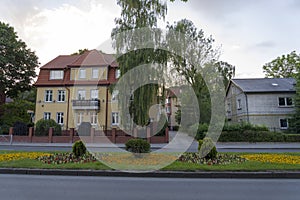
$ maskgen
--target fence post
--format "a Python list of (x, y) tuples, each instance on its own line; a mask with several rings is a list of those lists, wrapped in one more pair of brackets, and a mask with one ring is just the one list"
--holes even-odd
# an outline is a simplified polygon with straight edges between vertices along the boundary
[(91, 128), (90, 131), (91, 129), (90, 137), (91, 135), (91, 143), (95, 142), (94, 141), (95, 132), (95, 128)]
[(147, 142), (151, 143), (151, 132), (149, 131), (151, 131), (150, 127), (147, 127), (146, 132), (147, 136), (146, 134), (147, 138)]
[(113, 128), (112, 131), (112, 142), (115, 143), (116, 143), (116, 128)]
[(70, 128), (69, 133), (70, 139), (70, 143), (73, 143), (73, 138), (75, 129), (74, 128)]
[(165, 132), (165, 143), (169, 143), (169, 129), (170, 128), (166, 127)]
[(13, 141), (13, 127), (10, 127), (9, 129), (10, 143), (11, 145)]
[(53, 133), (54, 128), (52, 127), (49, 128), (48, 137), (48, 142), (51, 143), (52, 143)]
[(29, 142), (32, 143), (33, 131), (33, 127), (29, 127), (29, 137), (28, 135), (29, 139)]

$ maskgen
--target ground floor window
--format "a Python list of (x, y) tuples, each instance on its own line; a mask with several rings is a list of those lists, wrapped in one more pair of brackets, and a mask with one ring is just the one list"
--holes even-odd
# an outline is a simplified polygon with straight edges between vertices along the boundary
[(57, 112), (57, 116), (56, 120), (58, 124), (63, 125), (64, 123), (64, 113), (62, 112)]
[(79, 125), (82, 123), (83, 119), (83, 113), (76, 113), (76, 124)]
[(49, 112), (44, 112), (44, 120), (50, 120), (51, 118), (51, 113)]
[(288, 119), (284, 118), (286, 119), (280, 119), (280, 128), (283, 129), (287, 129), (288, 127)]
[(112, 125), (119, 125), (119, 113), (117, 112), (112, 112)]

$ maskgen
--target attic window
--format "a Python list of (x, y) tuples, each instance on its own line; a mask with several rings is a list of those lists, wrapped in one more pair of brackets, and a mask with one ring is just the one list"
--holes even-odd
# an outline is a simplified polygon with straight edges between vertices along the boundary
[(276, 83), (272, 83), (272, 86), (276, 87), (280, 86)]
[(63, 70), (51, 70), (50, 73), (50, 80), (59, 80), (63, 79), (63, 78), (64, 73)]

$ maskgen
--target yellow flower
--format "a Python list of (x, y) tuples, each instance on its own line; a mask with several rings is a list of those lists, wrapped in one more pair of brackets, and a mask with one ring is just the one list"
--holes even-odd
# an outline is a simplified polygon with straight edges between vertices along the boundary
[(274, 163), (291, 164), (300, 164), (300, 156), (287, 155), (281, 154), (249, 154), (240, 156), (248, 160), (254, 161), (265, 162)]
[(0, 162), (5, 161), (19, 160), (24, 159), (37, 159), (39, 157), (44, 156), (48, 156), (52, 155), (48, 153), (36, 152), (20, 152), (16, 153), (12, 153), (0, 154)]

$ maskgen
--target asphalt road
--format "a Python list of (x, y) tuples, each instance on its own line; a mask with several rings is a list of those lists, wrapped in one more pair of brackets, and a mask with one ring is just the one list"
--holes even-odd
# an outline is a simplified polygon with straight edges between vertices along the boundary
[(190, 200), (211, 199), (216, 200), (220, 199), (225, 200), (251, 200), (255, 199), (272, 200), (294, 200), (299, 199), (300, 193), (300, 180), (296, 179), (226, 179), (187, 179), (165, 178), (137, 178), (103, 177), (83, 177), (61, 176), (22, 175), (0, 175), (0, 198), (4, 200), (47, 200), (60, 199), (69, 200), (112, 199), (125, 200), (129, 199), (148, 200), (158, 200), (162, 199), (183, 200), (183, 199)]

